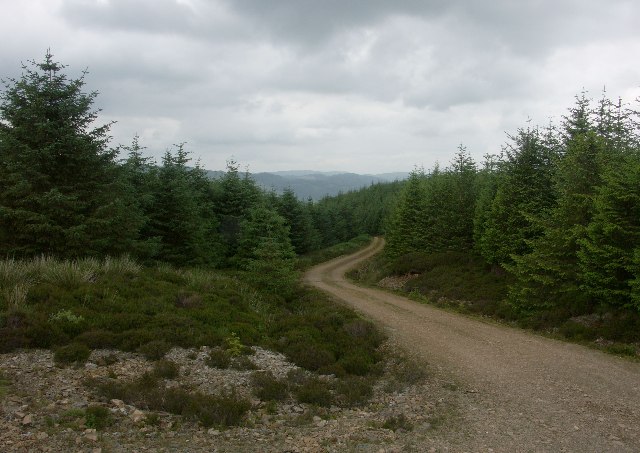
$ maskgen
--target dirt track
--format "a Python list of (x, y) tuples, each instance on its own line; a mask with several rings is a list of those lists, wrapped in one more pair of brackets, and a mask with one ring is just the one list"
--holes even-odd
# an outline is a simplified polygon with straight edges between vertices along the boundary
[(336, 259), (313, 268), (304, 276), (306, 282), (333, 295), (386, 328), (390, 336), (441, 375), (453, 377), (460, 385), (460, 417), (452, 428), (439, 434), (452, 451), (547, 452), (640, 452), (640, 363), (634, 363), (584, 347), (552, 340), (512, 328), (487, 323), (417, 303), (383, 291), (357, 286), (345, 280), (344, 273), (361, 261), (380, 251), (384, 245), (383, 239), (376, 238), (371, 245), (356, 254)]

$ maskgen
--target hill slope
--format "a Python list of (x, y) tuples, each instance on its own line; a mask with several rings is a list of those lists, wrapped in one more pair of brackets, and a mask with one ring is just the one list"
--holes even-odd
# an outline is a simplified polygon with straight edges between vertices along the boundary
[[(257, 184), (266, 190), (272, 190), (279, 194), (289, 187), (299, 199), (304, 200), (309, 199), (318, 200), (326, 196), (334, 196), (346, 192), (359, 189), (373, 184), (405, 179), (409, 173), (389, 173), (373, 175), (368, 175), (340, 172), (319, 172), (311, 170), (298, 170), (294, 171), (266, 172), (250, 174)], [(220, 171), (207, 171), (208, 176), (213, 179), (218, 178), (224, 174)]]

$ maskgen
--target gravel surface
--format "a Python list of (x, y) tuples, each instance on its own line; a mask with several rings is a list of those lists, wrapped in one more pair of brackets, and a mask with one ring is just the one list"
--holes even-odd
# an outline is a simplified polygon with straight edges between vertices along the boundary
[(640, 452), (640, 364), (580, 346), (549, 339), (520, 330), (477, 320), (411, 301), (406, 298), (375, 289), (359, 287), (345, 280), (344, 273), (383, 248), (385, 242), (377, 237), (369, 247), (353, 255), (336, 259), (313, 268), (305, 276), (306, 282), (333, 295), (386, 328), (391, 337), (407, 350), (436, 369), (439, 380), (456, 382), (460, 414), (441, 439), (450, 451), (543, 452)]
[[(86, 365), (60, 368), (54, 364), (52, 352), (43, 350), (26, 350), (0, 355), (0, 453), (59, 452), (112, 453), (159, 452), (193, 453), (198, 452), (318, 452), (368, 452), (385, 453), (450, 451), (444, 437), (451, 420), (455, 419), (459, 393), (452, 383), (440, 380), (409, 360), (398, 359), (400, 350), (390, 342), (384, 346), (389, 359), (385, 372), (375, 386), (372, 401), (361, 407), (349, 409), (336, 407), (318, 408), (289, 398), (274, 405), (263, 402), (252, 395), (250, 374), (264, 370), (281, 377), (298, 368), (281, 354), (259, 348), (249, 358), (258, 370), (215, 369), (205, 364), (210, 349), (172, 349), (166, 357), (180, 366), (180, 375), (166, 382), (168, 386), (179, 386), (211, 394), (232, 390), (251, 399), (252, 407), (241, 426), (225, 429), (218, 427), (207, 428), (172, 414), (148, 411), (145, 407), (136, 407), (120, 400), (102, 398), (91, 391), (85, 384), (86, 379), (110, 377), (127, 382), (152, 369), (153, 364), (139, 354), (105, 350), (94, 350)], [(114, 423), (105, 429), (90, 429), (82, 415), (87, 407), (98, 405), (107, 408)], [(385, 426), (391, 420), (404, 420), (401, 424)]]

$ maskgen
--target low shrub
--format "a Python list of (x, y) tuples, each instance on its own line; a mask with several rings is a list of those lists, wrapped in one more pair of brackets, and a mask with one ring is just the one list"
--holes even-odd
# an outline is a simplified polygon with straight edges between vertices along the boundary
[(369, 373), (374, 363), (373, 358), (364, 351), (357, 351), (342, 358), (338, 362), (347, 373), (352, 375), (363, 376)]
[(638, 355), (636, 347), (632, 345), (626, 344), (615, 343), (610, 345), (605, 348), (607, 352), (614, 354), (619, 355), (634, 357)]
[(209, 353), (208, 357), (205, 361), (206, 365), (213, 368), (223, 369), (227, 369), (231, 364), (231, 355), (224, 349), (217, 347), (212, 349)]
[(199, 294), (188, 292), (179, 292), (175, 299), (174, 305), (179, 308), (189, 309), (192, 308), (197, 308), (202, 306), (202, 298)]
[(560, 327), (559, 331), (565, 338), (576, 341), (594, 340), (596, 337), (596, 331), (591, 327), (587, 326), (583, 324), (572, 321), (567, 321)]
[(329, 351), (315, 345), (311, 345), (297, 342), (286, 348), (285, 353), (291, 360), (299, 366), (311, 371), (316, 371), (321, 368), (329, 366), (335, 362), (335, 356)]
[(177, 387), (167, 388), (160, 385), (156, 377), (147, 373), (139, 379), (127, 382), (121, 382), (114, 380), (88, 382), (101, 395), (110, 399), (117, 398), (131, 404), (152, 410), (163, 411), (183, 416), (189, 419), (195, 420), (205, 427), (216, 426), (224, 427), (238, 425), (251, 407), (251, 402), (232, 393), (223, 395), (210, 395), (199, 392), (190, 392), (182, 388)]
[(113, 418), (111, 413), (106, 407), (94, 405), (86, 408), (84, 416), (85, 418), (85, 427), (99, 430), (103, 429), (113, 424)]
[(336, 385), (336, 395), (335, 399), (337, 404), (343, 407), (352, 407), (364, 404), (370, 399), (373, 394), (372, 380), (367, 378), (357, 377), (349, 377), (338, 381)]
[(179, 376), (179, 372), (180, 368), (178, 364), (170, 360), (161, 359), (155, 363), (153, 368), (152, 373), (159, 378), (166, 379), (174, 379)]
[(113, 332), (101, 329), (96, 329), (94, 330), (89, 330), (78, 335), (75, 339), (75, 341), (82, 343), (93, 349), (108, 349), (116, 347), (119, 342), (118, 335)]
[(399, 415), (390, 417), (386, 419), (381, 428), (388, 429), (394, 431), (402, 430), (405, 431), (410, 431), (413, 429), (413, 425), (409, 420), (403, 413)]
[(237, 370), (244, 371), (254, 370), (258, 368), (248, 356), (238, 356), (231, 359), (230, 367)]
[(295, 395), (297, 400), (302, 403), (306, 403), (324, 407), (331, 406), (334, 400), (329, 383), (315, 377), (309, 378), (295, 390)]
[(288, 385), (286, 381), (276, 379), (272, 372), (267, 371), (265, 372), (258, 372), (253, 374), (251, 380), (254, 390), (255, 395), (263, 401), (280, 401), (285, 400), (288, 396)]
[(79, 343), (70, 343), (70, 344), (63, 346), (57, 348), (54, 353), (54, 360), (57, 364), (62, 365), (77, 363), (82, 363), (86, 362), (92, 352), (85, 344)]
[(165, 355), (171, 348), (171, 344), (170, 344), (163, 340), (154, 340), (156, 341), (151, 341), (143, 345), (138, 348), (138, 352), (142, 354), (149, 360), (158, 360), (162, 359)]

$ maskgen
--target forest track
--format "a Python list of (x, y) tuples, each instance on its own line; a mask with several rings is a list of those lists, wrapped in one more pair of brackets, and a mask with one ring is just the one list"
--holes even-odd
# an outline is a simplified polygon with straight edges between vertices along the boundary
[(314, 267), (305, 274), (305, 282), (330, 294), (385, 328), (390, 337), (445, 379), (453, 380), (458, 384), (450, 386), (459, 393), (459, 415), (449, 428), (435, 433), (451, 451), (550, 452), (640, 452), (640, 364), (581, 346), (550, 339), (518, 329), (486, 322), (418, 303), (385, 291), (355, 285), (344, 278), (345, 272), (382, 250), (385, 241), (377, 237), (368, 247), (352, 255), (341, 257)]

